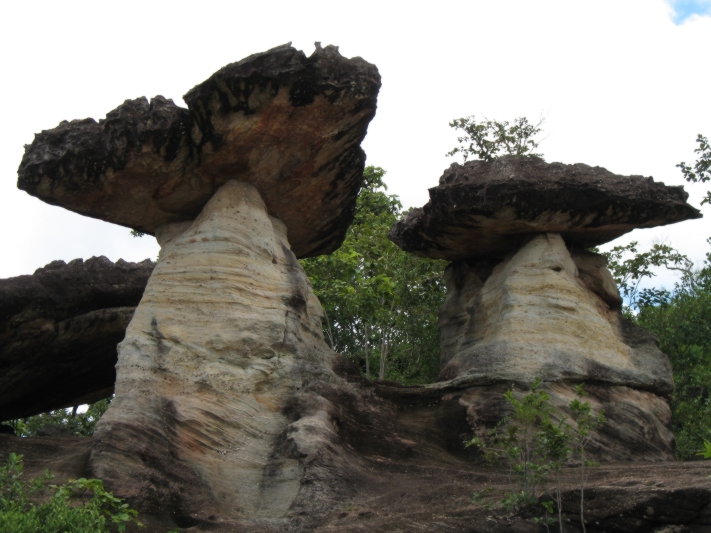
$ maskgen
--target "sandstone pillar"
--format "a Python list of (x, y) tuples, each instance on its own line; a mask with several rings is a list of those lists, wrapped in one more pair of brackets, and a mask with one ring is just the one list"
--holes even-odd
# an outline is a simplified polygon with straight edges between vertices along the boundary
[[(170, 507), (177, 513), (185, 507), (203, 519), (220, 508), (229, 517), (283, 517), (300, 489), (300, 460), (282, 452), (288, 447), (289, 419), (286, 411), (295, 394), (313, 380), (328, 379), (331, 354), (323, 339), (321, 325), (322, 310), (298, 261), (290, 249), (284, 223), (270, 216), (257, 190), (250, 185), (231, 180), (221, 187), (192, 224), (158, 228), (157, 235), (162, 246), (160, 258), (119, 350), (115, 399), (97, 427), (91, 461), (96, 475), (131, 490), (130, 497), (146, 502), (161, 492), (164, 498), (179, 498), (188, 490), (190, 504), (158, 500), (153, 502), (157, 508)], [(175, 485), (167, 493), (162, 484)]]
[(422, 256), (452, 260), (446, 271), (447, 297), (439, 318), (441, 357), (440, 381), (468, 388), (460, 402), (467, 407), (469, 421), (481, 435), (507, 414), (502, 395), (509, 386), (525, 390), (536, 377), (544, 381), (555, 406), (565, 413), (576, 385), (585, 382), (594, 410), (604, 410), (609, 422), (593, 438), (593, 454), (606, 460), (633, 459), (673, 459), (673, 436), (669, 427), (671, 416), (666, 400), (673, 393), (672, 369), (666, 356), (659, 350), (656, 337), (621, 316), (621, 299), (603, 256), (587, 250), (639, 227), (651, 227), (699, 217), (699, 212), (686, 203), (687, 194), (680, 187), (670, 187), (639, 176), (617, 176), (601, 168), (584, 165), (548, 164), (534, 157), (505, 157), (491, 162), (477, 161), (452, 165), (430, 192), (430, 200), (422, 209), (415, 209), (394, 225), (389, 237), (402, 248)]

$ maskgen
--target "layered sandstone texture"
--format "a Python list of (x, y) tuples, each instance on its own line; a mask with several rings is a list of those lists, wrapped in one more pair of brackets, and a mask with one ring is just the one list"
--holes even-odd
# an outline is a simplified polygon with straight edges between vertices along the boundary
[(126, 328), (140, 299), (155, 264), (149, 260), (133, 264), (119, 259), (115, 264), (103, 256), (84, 260), (78, 259), (70, 262), (54, 261), (33, 274), (0, 280), (0, 420), (20, 418), (63, 407), (78, 405), (107, 397), (112, 393), (115, 379), (116, 345), (123, 339)]
[(380, 80), (376, 67), (359, 58), (345, 59), (334, 46), (321, 47), (319, 43), (310, 58), (288, 45), (253, 55), (223, 68), (184, 95), (187, 110), (160, 96), (128, 100), (97, 123), (92, 119), (65, 121), (54, 129), (41, 132), (27, 148), (18, 172), (18, 187), (47, 202), (86, 215), (154, 234), (159, 226), (169, 223), (193, 220), (219, 187), (232, 178), (255, 185), (271, 214), (286, 224), (292, 249), (298, 258), (332, 252), (339, 247), (354, 216), (355, 201), (361, 185), (365, 154), (359, 146), (375, 113)]
[(96, 428), (91, 462), (95, 475), (129, 489), (127, 496), (155, 515), (173, 515), (178, 526), (212, 515), (224, 518), (283, 518), (300, 492), (304, 456), (319, 434), (333, 431), (319, 419), (318, 408), (311, 417), (301, 414), (296, 421), (287, 414), (312, 383), (333, 380), (330, 351), (324, 341), (321, 327), (322, 309), (301, 266), (290, 248), (284, 223), (271, 216), (256, 187), (245, 182), (229, 181), (212, 197), (194, 223), (159, 227), (157, 235), (162, 247), (159, 260), (119, 349), (115, 400)]
[(603, 256), (585, 249), (609, 241), (634, 229), (662, 225), (700, 217), (699, 212), (685, 202), (688, 196), (681, 187), (670, 187), (639, 176), (618, 176), (596, 166), (549, 164), (536, 157), (505, 157), (491, 162), (475, 161), (449, 167), (430, 194), (430, 201), (421, 209), (413, 210), (393, 226), (389, 237), (402, 248), (422, 256), (453, 260), (446, 270), (447, 296), (439, 317), (441, 370), (440, 380), (471, 388), (465, 396), (472, 424), (482, 436), (505, 415), (504, 405), (494, 408), (492, 403), (503, 402), (501, 394), (511, 385), (524, 392), (535, 378), (542, 379), (555, 405), (565, 411), (574, 395), (574, 384), (585, 383), (594, 389), (589, 402), (607, 414), (608, 424), (594, 436), (599, 455), (609, 459), (661, 460), (673, 458), (674, 439), (669, 427), (671, 416), (666, 400), (674, 392), (670, 361), (659, 349), (656, 337), (620, 315), (622, 300)]
[(444, 172), (437, 186), (429, 190), (430, 200), (423, 208), (414, 209), (394, 225), (389, 237), (402, 249), (424, 257), (453, 260), (462, 259), (502, 257), (519, 248), (532, 235), (543, 233), (559, 233), (570, 246), (584, 248), (606, 243), (636, 228), (648, 228), (702, 217), (700, 212), (686, 202), (688, 195), (681, 186), (666, 186), (650, 177), (616, 175), (603, 168), (579, 164), (546, 163), (540, 158), (506, 156), (490, 162), (475, 160), (462, 165), (454, 163)]

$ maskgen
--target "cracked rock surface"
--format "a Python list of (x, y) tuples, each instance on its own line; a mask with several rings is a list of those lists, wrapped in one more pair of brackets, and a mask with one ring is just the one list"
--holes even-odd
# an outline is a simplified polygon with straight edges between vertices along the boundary
[(97, 123), (92, 119), (63, 122), (56, 128), (38, 133), (26, 151), (18, 171), (18, 187), (52, 205), (58, 205), (75, 212), (152, 234), (163, 224), (193, 220), (218, 188), (232, 178), (253, 184), (260, 193), (270, 213), (286, 224), (292, 249), (298, 258), (328, 253), (339, 247), (353, 218), (356, 198), (361, 186), (365, 155), (359, 146), (375, 113), (380, 80), (376, 67), (359, 58), (345, 59), (333, 45), (322, 48), (319, 44), (310, 57), (288, 45), (253, 55), (225, 67), (186, 94), (187, 110), (162, 97), (128, 100)]
[(580, 248), (595, 246), (608, 242), (636, 228), (648, 228), (702, 217), (700, 212), (687, 203), (688, 194), (679, 186), (668, 186), (643, 176), (618, 176), (602, 168), (579, 164), (547, 163), (538, 158), (507, 156), (488, 162), (478, 160), (460, 164), (454, 163), (442, 175), (439, 185), (429, 190), (430, 200), (424, 207), (412, 210), (392, 227), (388, 237), (400, 247), (419, 256), (448, 260), (502, 257), (516, 250), (533, 235), (543, 233), (560, 233), (567, 244)]

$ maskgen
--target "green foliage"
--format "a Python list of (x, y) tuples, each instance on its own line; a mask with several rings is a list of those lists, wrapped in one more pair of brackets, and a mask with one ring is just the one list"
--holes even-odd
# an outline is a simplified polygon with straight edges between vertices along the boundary
[(703, 444), (704, 448), (704, 449), (696, 454), (697, 456), (701, 456), (705, 459), (711, 459), (711, 444), (708, 440), (704, 440)]
[(485, 161), (490, 161), (502, 155), (543, 157), (533, 151), (540, 145), (533, 139), (542, 131), (541, 127), (545, 120), (541, 118), (537, 124), (531, 124), (526, 117), (515, 118), (512, 125), (507, 121), (500, 122), (484, 118), (482, 122), (477, 122), (475, 115), (454, 120), (448, 125), (456, 130), (462, 130), (465, 134), (457, 139), (460, 144), (446, 155), (450, 157), (461, 153), (465, 162), (471, 157), (475, 157)]
[(31, 437), (36, 435), (37, 431), (48, 425), (59, 426), (65, 435), (82, 436), (92, 436), (96, 423), (107, 409), (110, 403), (111, 399), (103, 399), (88, 406), (87, 410), (82, 413), (77, 412), (77, 407), (73, 408), (59, 409), (23, 419), (10, 420), (2, 423), (12, 426), (15, 430), (16, 435), (23, 437)]
[[(654, 244), (651, 249), (645, 252), (638, 252), (638, 242), (634, 241), (626, 245), (616, 246), (609, 251), (601, 253), (607, 258), (607, 265), (613, 276), (628, 307), (632, 309), (638, 308), (640, 293), (639, 288), (642, 281), (646, 278), (654, 277), (653, 268), (658, 267), (665, 267), (670, 270), (675, 270), (681, 272), (683, 276), (687, 277), (691, 275), (693, 264), (685, 255), (681, 254), (669, 245), (663, 244)], [(648, 298), (654, 294), (646, 291), (643, 297)], [(646, 299), (641, 302), (646, 304)], [(629, 311), (627, 316), (632, 316)]]
[[(508, 511), (514, 513), (541, 505), (545, 515), (533, 520), (547, 527), (557, 522), (562, 530), (562, 505), (560, 475), (561, 468), (573, 460), (577, 466), (580, 476), (581, 520), (583, 515), (584, 489), (590, 467), (597, 465), (587, 459), (586, 450), (593, 432), (600, 428), (605, 422), (604, 413), (593, 414), (591, 406), (583, 400), (585, 393), (583, 384), (576, 386), (576, 396), (568, 406), (574, 424), (569, 424), (567, 418), (552, 407), (548, 393), (542, 387), (542, 382), (538, 378), (532, 383), (531, 392), (518, 399), (511, 388), (504, 395), (511, 407), (512, 413), (499, 422), (483, 439), (476, 437), (465, 443), (466, 447), (475, 446), (481, 450), (488, 461), (495, 463), (504, 463), (509, 467), (511, 486), (499, 504)], [(552, 476), (555, 484), (553, 501), (539, 502), (539, 487)], [(472, 503), (485, 503), (484, 496), (488, 490), (473, 494)], [(551, 518), (554, 503), (557, 507), (558, 519)]]
[(136, 238), (140, 238), (146, 235), (146, 233), (138, 231), (139, 230), (131, 230), (130, 233), (132, 237)]
[[(130, 523), (140, 528), (142, 525), (137, 519), (137, 512), (105, 490), (101, 480), (83, 478), (69, 481), (61, 485), (50, 484), (53, 477), (47, 470), (42, 478), (35, 478), (27, 482), (21, 481), (23, 466), (22, 455), (9, 454), (6, 466), (0, 468), (0, 533), (98, 533), (123, 532)], [(51, 491), (53, 495), (47, 499), (46, 494)]]
[[(709, 256), (700, 269), (695, 269), (693, 263), (684, 255), (667, 245), (656, 244), (647, 252), (639, 252), (637, 242), (624, 246), (617, 246), (607, 253), (608, 265), (628, 305), (627, 316), (643, 327), (658, 335), (660, 348), (669, 358), (672, 366), (675, 388), (670, 404), (672, 415), (671, 426), (676, 438), (676, 453), (678, 458), (684, 460), (692, 459), (703, 446), (704, 440), (711, 439), (711, 402), (708, 395), (711, 390), (711, 262)], [(663, 267), (680, 273), (680, 280), (671, 291), (661, 288), (639, 289), (640, 282), (646, 278), (652, 278), (654, 267)]]
[[(711, 146), (707, 138), (698, 133), (696, 141), (699, 145), (694, 151), (698, 154), (698, 158), (693, 167), (690, 166), (683, 162), (676, 165), (681, 169), (683, 176), (686, 181), (695, 183), (698, 182), (704, 183), (711, 180)], [(711, 203), (711, 192), (708, 191), (701, 204)]]
[[(672, 366), (675, 388), (670, 404), (672, 415), (671, 426), (676, 438), (676, 455), (681, 460), (692, 459), (711, 437), (711, 333), (711, 258), (708, 253), (705, 263), (698, 270), (690, 259), (667, 245), (655, 244), (648, 252), (639, 252), (637, 242), (625, 246), (617, 246), (607, 253), (608, 265), (614, 276), (627, 303), (626, 315), (643, 327), (657, 334), (661, 350), (668, 355)], [(699, 134), (696, 141), (698, 158), (693, 167), (683, 163), (678, 164), (686, 181), (705, 183), (711, 181), (711, 147), (706, 137)], [(654, 276), (652, 270), (656, 267), (664, 267), (680, 274), (679, 281), (672, 290), (657, 287), (639, 290), (640, 281)], [(702, 204), (711, 202), (711, 192), (707, 192)]]
[[(598, 466), (596, 462), (588, 459), (587, 454), (587, 448), (593, 433), (606, 422), (603, 411), (595, 415), (589, 404), (583, 400), (586, 394), (583, 385), (581, 384), (575, 387), (576, 397), (569, 404), (572, 420), (576, 422), (571, 432), (571, 450), (573, 460), (578, 460), (578, 468), (580, 488), (580, 519), (582, 530), (586, 531), (584, 516), (584, 492), (589, 473), (589, 468)], [(560, 498), (558, 491), (558, 502)]]
[(445, 294), (443, 275), (445, 262), (423, 259), (403, 251), (388, 240), (387, 234), (393, 224), (402, 214), (402, 206), (396, 196), (387, 194), (383, 178), (385, 170), (370, 166), (364, 171), (365, 183), (357, 201), (355, 218), (340, 249), (330, 255), (301, 260), (302, 264), (325, 311), (324, 334), (333, 349), (362, 363), (365, 376), (372, 377), (375, 364), (379, 364), (378, 377), (406, 383), (433, 382), (439, 371), (439, 351), (437, 327), (437, 314), (443, 303)]
[(669, 356), (674, 376), (675, 390), (670, 402), (672, 417), (671, 426), (676, 438), (676, 455), (681, 460), (691, 459), (702, 447), (705, 440), (711, 439), (711, 402), (708, 395), (711, 390), (711, 265), (708, 261), (686, 281), (682, 280), (672, 291), (657, 289), (653, 291), (643, 291), (638, 303), (639, 313), (634, 317), (637, 323), (658, 335), (661, 350)]

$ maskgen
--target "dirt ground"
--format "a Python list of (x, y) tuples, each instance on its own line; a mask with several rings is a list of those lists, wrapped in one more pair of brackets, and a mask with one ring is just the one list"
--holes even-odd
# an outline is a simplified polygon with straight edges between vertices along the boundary
[[(248, 521), (215, 523), (211, 526), (194, 526), (187, 531), (260, 532), (289, 531), (326, 533), (385, 532), (389, 533), (422, 532), (462, 533), (467, 532), (522, 532), (545, 531), (545, 527), (534, 522), (535, 514), (510, 516), (501, 508), (487, 509), (486, 501), (498, 501), (508, 487), (508, 475), (502, 469), (449, 459), (438, 465), (369, 456), (359, 468), (364, 474), (357, 480), (350, 480), (349, 497), (326, 509), (315, 522), (313, 517), (299, 516), (298, 512), (284, 520), (256, 523)], [(711, 461), (631, 463), (607, 463), (591, 470), (585, 494), (585, 513), (588, 532), (618, 532), (711, 533)], [(46, 467), (55, 474), (57, 483), (69, 478), (90, 475), (87, 467), (92, 438), (64, 437), (38, 437), (26, 439), (0, 434), (0, 456), (4, 457), (11, 452), (24, 454), (26, 479), (41, 474)], [(579, 521), (578, 469), (570, 468), (563, 471), (564, 531), (573, 532), (582, 531)], [(472, 503), (472, 493), (488, 490), (483, 503)], [(170, 529), (153, 526), (143, 531), (166, 531)], [(541, 501), (551, 499), (544, 489)], [(558, 531), (558, 525), (552, 525), (550, 531)]]

